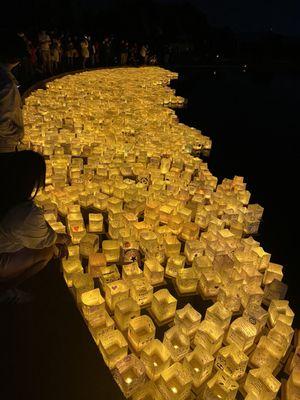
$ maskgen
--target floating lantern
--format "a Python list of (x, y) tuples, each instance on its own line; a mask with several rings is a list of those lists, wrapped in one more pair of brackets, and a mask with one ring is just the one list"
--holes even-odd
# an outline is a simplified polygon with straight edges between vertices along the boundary
[(192, 383), (192, 378), (188, 371), (178, 362), (176, 362), (167, 369), (163, 371), (157, 382), (157, 386), (163, 395), (167, 400), (187, 400), (190, 395)]
[(164, 338), (163, 342), (169, 351), (174, 362), (182, 360), (187, 353), (189, 352), (190, 348), (190, 340), (188, 336), (184, 335), (184, 334), (177, 325), (167, 330), (164, 334)]
[(132, 319), (140, 316), (140, 308), (136, 301), (135, 301), (130, 297), (125, 299), (124, 299), (116, 303), (115, 308), (114, 318), (116, 322), (116, 323), (121, 331), (125, 331), (128, 327), (130, 320)]
[(171, 363), (171, 356), (169, 351), (165, 345), (160, 341), (158, 339), (154, 339), (149, 343), (142, 349), (140, 357), (142, 361), (145, 366), (147, 376), (152, 380), (157, 380), (163, 371), (169, 367)]
[(104, 360), (106, 364), (110, 369), (114, 368), (117, 362), (123, 359), (127, 356), (128, 350), (128, 346), (127, 342), (122, 333), (118, 330), (114, 330), (104, 334), (99, 337), (99, 348)]
[(224, 372), (234, 380), (237, 381), (242, 378), (245, 374), (249, 359), (248, 356), (235, 345), (231, 344), (220, 349), (217, 354), (216, 357), (215, 367), (219, 370)]
[(112, 372), (114, 378), (123, 393), (126, 398), (130, 397), (135, 392), (142, 387), (144, 383), (146, 378), (144, 364), (133, 354), (131, 354), (126, 357), (121, 360), (122, 361), (117, 362), (115, 367)]
[(259, 368), (257, 369), (251, 369), (248, 374), (245, 383), (244, 387), (246, 392), (250, 394), (255, 399), (269, 399), (271, 400), (275, 398), (279, 390), (281, 385), (279, 381), (274, 377), (269, 369), (265, 368)]
[(208, 400), (212, 398), (218, 398), (226, 400), (235, 400), (237, 392), (239, 387), (238, 383), (223, 372), (219, 371), (206, 383), (205, 392), (204, 390), (203, 400)]
[(129, 296), (129, 288), (127, 284), (124, 280), (117, 280), (106, 284), (105, 291), (105, 299), (106, 303), (112, 313), (115, 309), (115, 305), (120, 301), (128, 298)]
[(213, 369), (214, 363), (214, 358), (210, 352), (200, 345), (196, 346), (194, 350), (186, 355), (183, 362), (184, 367), (188, 370), (192, 378), (193, 387), (193, 391), (197, 394), (200, 390), (202, 385), (208, 378), (211, 374)]
[(145, 315), (143, 315), (133, 319), (129, 322), (128, 331), (128, 338), (131, 344), (136, 352), (140, 352), (149, 342), (155, 338), (155, 333), (156, 329), (151, 318)]
[(168, 289), (163, 289), (156, 291), (153, 295), (151, 306), (151, 311), (156, 319), (160, 323), (169, 320), (174, 317), (177, 305), (177, 299), (171, 295)]
[(222, 345), (224, 334), (224, 330), (217, 325), (211, 321), (203, 320), (200, 324), (196, 332), (193, 343), (195, 347), (196, 346), (200, 345), (212, 354), (216, 353)]

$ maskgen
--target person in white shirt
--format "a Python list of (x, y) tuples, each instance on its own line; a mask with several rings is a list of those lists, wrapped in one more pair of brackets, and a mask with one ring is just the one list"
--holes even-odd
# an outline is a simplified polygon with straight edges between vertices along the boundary
[(18, 84), (12, 72), (13, 68), (17, 66), (22, 58), (26, 56), (27, 49), (23, 40), (16, 34), (7, 33), (0, 36), (0, 153), (14, 152), (24, 136), (24, 128), (22, 110), (22, 100), (18, 88)]
[(41, 54), (42, 63), (43, 73), (47, 74), (52, 73), (51, 54), (51, 50), (50, 48), (51, 44), (51, 40), (50, 36), (45, 32), (47, 31), (41, 31), (39, 35), (38, 36), (39, 43)]
[(85, 68), (86, 68), (86, 63), (89, 58), (90, 54), (89, 53), (89, 43), (86, 37), (84, 37), (81, 42), (80, 44), (81, 48), (82, 63), (82, 67)]
[(54, 255), (63, 257), (67, 255), (66, 251), (67, 235), (57, 235), (44, 218), (43, 210), (34, 203), (34, 198), (39, 190), (45, 185), (46, 164), (43, 156), (30, 150), (12, 153), (5, 159), (4, 170), (0, 170), (0, 181), (2, 188), (2, 193), (0, 199), (0, 291), (18, 285), (45, 267)]

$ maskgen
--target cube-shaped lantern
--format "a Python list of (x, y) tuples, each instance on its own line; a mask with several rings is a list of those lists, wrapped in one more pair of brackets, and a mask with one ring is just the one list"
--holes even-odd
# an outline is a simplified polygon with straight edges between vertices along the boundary
[(94, 254), (90, 254), (89, 258), (88, 267), (88, 271), (91, 276), (96, 277), (100, 277), (101, 273), (101, 268), (106, 266), (106, 258), (104, 254), (102, 253), (92, 253)]
[(214, 358), (210, 352), (200, 345), (195, 347), (195, 348), (192, 352), (187, 354), (184, 359), (183, 364), (189, 372), (192, 378), (193, 384), (193, 392), (198, 393), (202, 384), (208, 379), (212, 372), (214, 363)]
[(203, 320), (200, 324), (195, 335), (193, 343), (195, 347), (196, 346), (200, 345), (212, 354), (216, 353), (222, 345), (224, 334), (224, 330), (217, 325), (211, 321)]
[(168, 258), (167, 265), (165, 271), (166, 276), (173, 277), (171, 278), (176, 278), (177, 275), (179, 270), (184, 268), (185, 264), (185, 256), (179, 255), (180, 254), (176, 255), (175, 255)]
[(137, 278), (132, 280), (131, 282), (130, 291), (130, 295), (138, 304), (141, 307), (147, 306), (151, 304), (153, 296), (153, 288), (146, 278), (142, 277), (141, 278)]
[(253, 345), (255, 338), (257, 334), (257, 328), (250, 322), (244, 317), (240, 317), (233, 321), (229, 328), (226, 338), (226, 342), (229, 344), (234, 344), (242, 351), (246, 351)]
[(194, 293), (197, 291), (198, 279), (197, 275), (192, 267), (188, 268), (185, 268), (179, 269), (176, 278), (176, 285), (178, 290), (180, 294)]
[(211, 307), (207, 308), (205, 316), (205, 320), (214, 322), (217, 325), (222, 329), (225, 330), (229, 327), (232, 315), (232, 312), (227, 309), (222, 303), (217, 301), (217, 302), (212, 305)]
[(178, 326), (174, 326), (165, 332), (163, 342), (165, 346), (166, 346), (170, 353), (173, 361), (176, 362), (182, 360), (187, 353), (189, 352), (190, 348), (190, 338), (183, 333)]
[(234, 380), (238, 380), (242, 378), (245, 374), (248, 362), (248, 356), (235, 345), (233, 344), (221, 348), (218, 352), (216, 356), (215, 368), (221, 371), (223, 371), (228, 375)]
[(114, 368), (117, 362), (123, 359), (127, 356), (128, 350), (128, 346), (127, 342), (122, 333), (118, 330), (114, 330), (104, 334), (99, 337), (99, 348), (104, 360), (106, 364), (110, 369)]
[(269, 319), (271, 326), (275, 326), (276, 322), (279, 321), (283, 322), (286, 324), (291, 326), (293, 322), (294, 317), (294, 313), (289, 306), (289, 302), (286, 300), (272, 300), (271, 302), (268, 310), (269, 314)]
[(231, 378), (225, 373), (221, 371), (219, 371), (206, 383), (204, 392), (203, 399), (207, 400), (215, 398), (225, 400), (235, 400), (236, 396), (239, 386), (237, 382)]
[(148, 381), (135, 392), (132, 396), (132, 400), (146, 400), (144, 399), (151, 400), (164, 400), (163, 396), (154, 382), (150, 381)]
[(96, 234), (87, 233), (80, 241), (80, 254), (84, 257), (88, 258), (90, 255), (99, 251), (99, 238)]
[(171, 257), (174, 256), (179, 255), (181, 247), (181, 244), (175, 235), (166, 235), (164, 238), (164, 246), (167, 257)]
[(140, 239), (139, 237), (141, 251), (142, 250), (145, 254), (152, 254), (157, 252), (158, 250), (158, 239), (156, 233), (152, 231), (148, 230), (145, 230), (140, 233)]
[(183, 333), (191, 338), (193, 338), (198, 328), (201, 321), (201, 314), (192, 307), (190, 303), (187, 303), (183, 308), (176, 311), (174, 321), (175, 325), (176, 325), (181, 329)]
[(81, 303), (81, 296), (83, 293), (91, 290), (94, 289), (94, 282), (92, 277), (88, 274), (86, 274), (78, 273), (73, 279), (73, 286), (75, 291), (76, 299), (79, 304)]
[(134, 279), (138, 278), (143, 277), (143, 272), (139, 267), (139, 265), (137, 261), (134, 262), (129, 264), (123, 265), (122, 270), (122, 279), (129, 283)]
[(292, 370), (287, 382), (287, 398), (290, 399), (296, 399), (300, 397), (300, 366), (298, 365)]
[(120, 274), (116, 264), (114, 264), (104, 267), (101, 268), (100, 273), (99, 279), (103, 290), (105, 291), (106, 290), (106, 286), (108, 283), (116, 281), (120, 279)]
[(120, 257), (120, 246), (119, 241), (115, 240), (104, 240), (102, 243), (102, 250), (105, 256), (108, 263), (115, 263), (119, 261)]
[(187, 400), (191, 393), (192, 381), (192, 377), (184, 366), (178, 362), (176, 362), (167, 369), (163, 371), (157, 382), (158, 387), (161, 392), (166, 400)]
[(116, 303), (115, 308), (115, 312), (114, 317), (117, 325), (121, 331), (125, 331), (128, 327), (130, 320), (132, 319), (140, 316), (140, 308), (136, 301), (129, 297)]
[(188, 262), (191, 263), (193, 262), (195, 258), (199, 256), (203, 256), (204, 251), (204, 247), (200, 242), (199, 240), (187, 240), (185, 244), (184, 251), (184, 253)]
[(99, 213), (98, 214), (92, 213), (90, 213), (89, 216), (89, 232), (91, 233), (95, 232), (99, 233), (103, 231), (103, 215)]
[(141, 360), (145, 366), (146, 373), (150, 380), (157, 380), (163, 371), (169, 367), (171, 363), (171, 356), (169, 351), (163, 343), (159, 339), (154, 339), (143, 348), (140, 355)]
[(254, 368), (258, 368), (263, 367), (270, 369), (272, 373), (277, 367), (284, 354), (284, 348), (278, 343), (272, 340), (266, 336), (262, 336), (259, 341), (256, 348), (251, 355), (251, 364)]
[(163, 323), (163, 322), (171, 319), (174, 317), (177, 305), (177, 299), (171, 295), (168, 289), (163, 289), (156, 291), (153, 295), (151, 306), (151, 311), (156, 319), (159, 323)]
[(198, 289), (200, 293), (203, 297), (213, 297), (218, 295), (219, 289), (221, 285), (221, 279), (218, 273), (212, 269), (213, 270), (206, 270), (201, 273), (198, 286)]
[(256, 304), (249, 304), (245, 309), (243, 313), (243, 317), (245, 318), (254, 325), (256, 326), (258, 332), (259, 332), (263, 329), (267, 322), (268, 318), (268, 312), (260, 306)]
[(120, 361), (116, 363), (116, 365), (112, 372), (114, 378), (116, 382), (120, 388), (125, 397), (128, 398), (134, 394), (138, 390), (142, 387), (146, 379), (145, 368), (143, 364), (134, 354), (130, 354)]
[(105, 301), (103, 297), (101, 295), (100, 290), (97, 288), (86, 292), (82, 293), (81, 298), (82, 308), (84, 315), (87, 320), (91, 319), (94, 314), (103, 312), (104, 314), (105, 308)]
[(115, 324), (113, 320), (109, 315), (105, 309), (104, 313), (101, 311), (96, 312), (98, 313), (93, 313), (91, 317), (88, 321), (88, 327), (90, 332), (98, 346), (100, 336), (106, 333), (114, 330), (115, 326)]
[(128, 331), (128, 339), (133, 348), (136, 352), (140, 352), (145, 346), (155, 338), (155, 334), (156, 330), (155, 326), (151, 318), (147, 315), (143, 315), (133, 319), (129, 322)]
[(164, 282), (164, 274), (165, 270), (156, 258), (152, 257), (153, 258), (147, 258), (144, 263), (144, 275), (150, 283), (152, 285), (158, 285)]
[(266, 368), (260, 368), (256, 369), (251, 369), (248, 374), (244, 386), (244, 388), (247, 394), (251, 394), (252, 398), (257, 399), (268, 399), (272, 400), (275, 399), (278, 392), (280, 388), (281, 384), (272, 374), (270, 370)]
[(64, 259), (62, 260), (63, 274), (68, 287), (72, 287), (73, 283), (73, 280), (76, 275), (82, 273), (83, 275), (83, 268), (80, 260), (76, 257), (69, 257), (68, 259)]
[(105, 293), (105, 300), (111, 312), (114, 312), (116, 304), (120, 301), (125, 299), (129, 297), (129, 288), (127, 284), (124, 280), (118, 280), (106, 284)]

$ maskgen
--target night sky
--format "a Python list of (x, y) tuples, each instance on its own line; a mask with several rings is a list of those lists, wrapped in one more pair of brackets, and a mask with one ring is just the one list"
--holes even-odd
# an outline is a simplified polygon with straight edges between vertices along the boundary
[[(197, 6), (207, 17), (210, 24), (215, 26), (222, 27), (226, 26), (238, 32), (266, 32), (271, 30), (275, 33), (287, 35), (300, 36), (300, 0), (151, 0), (159, 4), (185, 3), (192, 3)], [(12, 0), (5, 5), (11, 8), (11, 15), (19, 14), (20, 19), (30, 15), (32, 9), (38, 10), (45, 18), (43, 11), (44, 5), (48, 7), (52, 6), (52, 16), (63, 9), (67, 10), (76, 4), (83, 4), (90, 13), (106, 5), (108, 7), (122, 3), (123, 5), (134, 0)], [(14, 20), (9, 18), (2, 22), (12, 25)], [(135, 0), (137, 1), (146, 3), (150, 0)]]
[[(197, 5), (207, 16), (211, 24), (221, 26), (226, 25), (235, 30), (243, 32), (260, 32), (272, 29), (273, 32), (291, 35), (300, 35), (300, 0), (188, 0)], [(168, 3), (177, 2), (181, 0), (158, 0), (156, 1)]]

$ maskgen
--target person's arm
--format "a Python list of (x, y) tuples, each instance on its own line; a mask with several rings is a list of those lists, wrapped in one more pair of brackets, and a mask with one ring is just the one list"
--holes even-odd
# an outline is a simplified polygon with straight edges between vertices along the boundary
[(31, 208), (23, 222), (15, 225), (11, 232), (12, 236), (26, 248), (33, 249), (41, 249), (53, 246), (56, 242), (57, 238), (57, 234), (55, 232), (46, 221), (42, 210), (36, 206), (32, 204)]
[(64, 244), (68, 245), (70, 243), (70, 239), (69, 235), (65, 234), (57, 234), (57, 238), (55, 243), (58, 244)]

